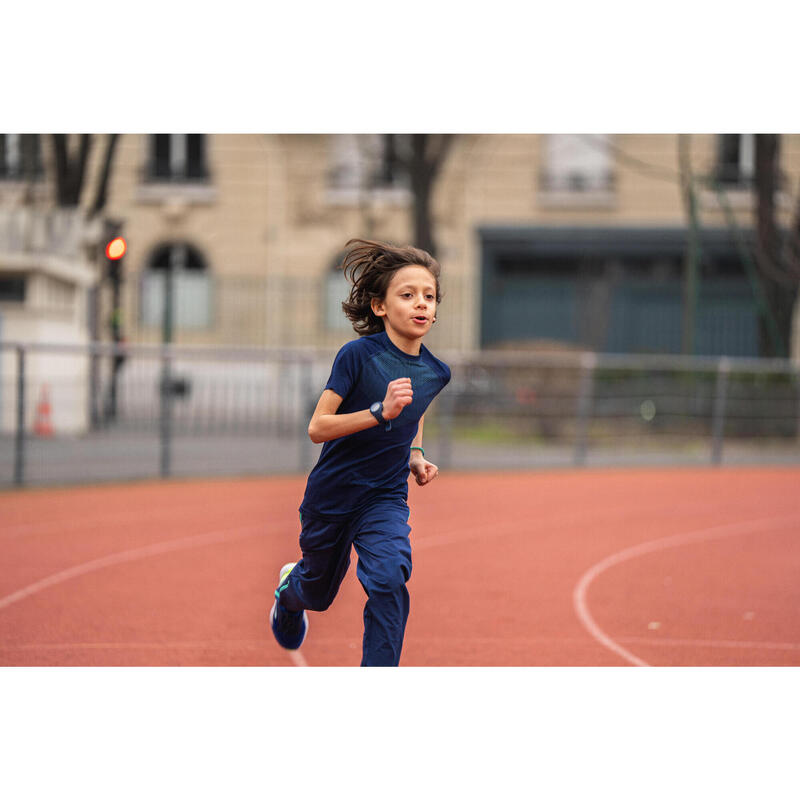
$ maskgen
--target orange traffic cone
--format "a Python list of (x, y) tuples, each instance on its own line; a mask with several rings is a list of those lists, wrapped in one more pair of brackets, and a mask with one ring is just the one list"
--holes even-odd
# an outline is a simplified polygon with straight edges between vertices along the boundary
[(39, 402), (36, 407), (36, 413), (33, 428), (33, 433), (38, 436), (43, 437), (48, 437), (52, 436), (54, 432), (51, 420), (51, 410), (48, 387), (45, 383), (41, 389)]

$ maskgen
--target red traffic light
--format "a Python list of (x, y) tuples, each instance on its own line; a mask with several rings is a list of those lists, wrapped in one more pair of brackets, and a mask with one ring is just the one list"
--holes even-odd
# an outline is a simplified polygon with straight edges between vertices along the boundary
[(111, 260), (119, 260), (124, 256), (127, 250), (127, 244), (124, 238), (120, 237), (117, 237), (109, 241), (105, 249), (106, 257)]

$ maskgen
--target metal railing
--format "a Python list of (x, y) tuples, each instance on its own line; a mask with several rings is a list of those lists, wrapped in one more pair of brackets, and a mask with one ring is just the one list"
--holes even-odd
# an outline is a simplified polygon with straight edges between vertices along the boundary
[[(341, 272), (331, 270), (323, 275), (313, 277), (293, 274), (241, 275), (189, 270), (177, 275), (174, 290), (175, 329), (173, 343), (180, 345), (198, 345), (220, 347), (281, 347), (291, 349), (310, 346), (336, 350), (353, 335), (352, 325), (342, 312), (341, 302), (348, 298), (349, 285)], [(163, 311), (164, 285), (163, 270), (128, 275), (124, 313), (126, 338), (134, 344), (156, 344), (163, 341)], [(472, 300), (470, 283), (462, 276), (448, 275), (444, 282), (444, 299), (435, 328), (426, 339), (434, 350), (458, 349), (469, 336), (467, 322)]]
[[(310, 469), (319, 450), (306, 436), (307, 422), (328, 375), (335, 350), (307, 348), (224, 348), (148, 345), (71, 345), (1, 342), (0, 347), (0, 485), (21, 486), (178, 476), (304, 473)], [(784, 360), (612, 355), (590, 353), (485, 352), (440, 354), (452, 367), (452, 382), (426, 412), (425, 441), (430, 457), (443, 468), (472, 469), (566, 467), (621, 465), (757, 463), (800, 463), (800, 376), (797, 365)]]

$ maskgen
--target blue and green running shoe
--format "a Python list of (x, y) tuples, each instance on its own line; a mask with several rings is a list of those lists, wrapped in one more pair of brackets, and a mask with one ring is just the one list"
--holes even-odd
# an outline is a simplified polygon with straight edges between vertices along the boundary
[(286, 588), (291, 570), (296, 566), (296, 562), (291, 562), (284, 565), (280, 570), (278, 587), (275, 592), (275, 602), (270, 613), (271, 626), (274, 637), (280, 646), (286, 649), (293, 650), (298, 649), (302, 644), (308, 629), (308, 619), (305, 611), (293, 612), (284, 608), (280, 602), (280, 594)]

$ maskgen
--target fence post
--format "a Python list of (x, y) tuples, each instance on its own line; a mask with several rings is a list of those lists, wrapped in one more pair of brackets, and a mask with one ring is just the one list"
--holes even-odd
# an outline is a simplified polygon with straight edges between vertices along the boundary
[(593, 399), (595, 370), (597, 365), (597, 355), (592, 352), (586, 352), (581, 355), (581, 374), (577, 407), (576, 432), (576, 439), (573, 460), (575, 466), (585, 466), (588, 449), (588, 430)]
[(88, 407), (90, 427), (93, 431), (99, 427), (101, 420), (100, 405), (99, 401), (100, 395), (100, 357), (96, 350), (96, 345), (100, 338), (99, 329), (99, 291), (97, 287), (90, 287), (88, 294), (88, 307), (90, 343), (87, 352), (89, 361), (88, 380), (89, 390)]
[(21, 344), (17, 349), (17, 411), (15, 445), (14, 474), (14, 484), (21, 487), (25, 480), (25, 377), (26, 357), (25, 348)]
[(712, 465), (719, 465), (722, 460), (722, 454), (724, 439), (724, 424), (728, 377), (730, 369), (730, 360), (726, 357), (721, 357), (718, 364), (715, 386), (715, 393), (712, 423), (712, 438), (711, 461)]
[(307, 431), (309, 421), (315, 407), (314, 397), (312, 395), (312, 365), (311, 361), (303, 359), (300, 365), (298, 406), (299, 416), (297, 423), (297, 432), (299, 448), (298, 455), (298, 470), (302, 473), (307, 472), (311, 469), (313, 457), (312, 444)]
[(161, 353), (162, 364), (160, 384), (160, 475), (163, 479), (171, 475), (172, 454), (171, 450), (172, 440), (172, 396), (171, 355), (168, 345), (163, 345)]
[(800, 365), (795, 362), (793, 369), (794, 384), (796, 393), (795, 433), (796, 441), (800, 442)]

